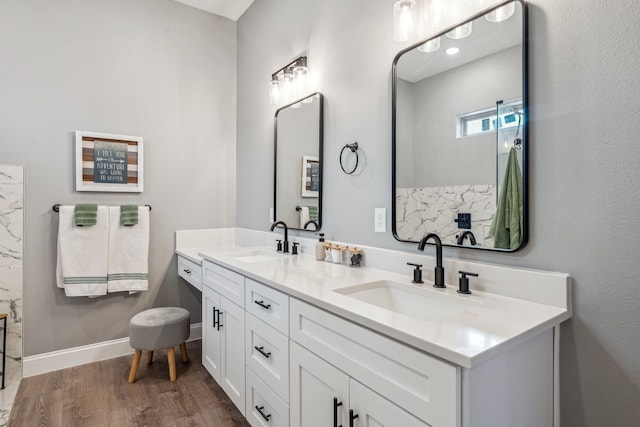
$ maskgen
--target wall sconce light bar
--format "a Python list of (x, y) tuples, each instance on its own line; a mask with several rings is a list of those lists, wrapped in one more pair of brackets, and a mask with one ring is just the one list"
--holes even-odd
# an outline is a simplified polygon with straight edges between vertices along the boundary
[(290, 100), (295, 96), (300, 96), (304, 90), (306, 85), (306, 76), (308, 71), (307, 60), (307, 56), (300, 56), (275, 72), (271, 75), (270, 90), (270, 100), (271, 104), (277, 104), (282, 98), (286, 101)]

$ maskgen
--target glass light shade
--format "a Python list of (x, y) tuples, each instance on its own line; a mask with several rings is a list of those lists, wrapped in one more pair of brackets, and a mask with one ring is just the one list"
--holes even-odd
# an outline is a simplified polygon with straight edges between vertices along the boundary
[(395, 0), (393, 7), (393, 36), (395, 41), (405, 42), (410, 40), (416, 28), (416, 0)]
[(468, 23), (461, 25), (446, 33), (446, 36), (451, 39), (462, 39), (468, 37), (472, 32), (472, 22), (468, 22)]
[(510, 18), (515, 12), (515, 3), (511, 3), (496, 9), (493, 11), (485, 14), (485, 19), (490, 22), (501, 22), (506, 20)]
[(424, 15), (424, 22), (431, 25), (429, 26), (436, 29), (439, 28), (443, 24), (446, 11), (445, 0), (425, 0)]
[(280, 87), (278, 78), (277, 77), (272, 77), (272, 79), (270, 83), (270, 102), (271, 104), (275, 104), (279, 101), (280, 97)]
[(283, 72), (282, 79), (282, 88), (281, 92), (285, 102), (291, 100), (293, 96), (293, 82), (294, 78), (292, 68), (288, 68)]
[(439, 37), (432, 39), (417, 47), (417, 50), (424, 53), (429, 53), (436, 52), (440, 47), (440, 37)]

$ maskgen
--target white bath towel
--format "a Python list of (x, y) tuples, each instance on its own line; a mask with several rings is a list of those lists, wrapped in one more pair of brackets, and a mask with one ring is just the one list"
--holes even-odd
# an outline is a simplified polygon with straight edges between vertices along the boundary
[(303, 229), (305, 224), (309, 221), (309, 208), (307, 207), (301, 207), (299, 213), (299, 228)]
[(65, 294), (70, 297), (81, 296), (96, 297), (107, 294), (107, 268), (108, 246), (109, 212), (107, 206), (98, 206), (96, 226), (76, 226), (74, 218), (75, 206), (61, 206), (59, 210), (59, 219), (57, 265), (57, 286), (65, 289)]
[(143, 206), (138, 208), (138, 224), (129, 226), (120, 226), (120, 206), (109, 207), (109, 217), (108, 280), (108, 293), (126, 291), (134, 293), (148, 289), (148, 264), (149, 242), (149, 207)]

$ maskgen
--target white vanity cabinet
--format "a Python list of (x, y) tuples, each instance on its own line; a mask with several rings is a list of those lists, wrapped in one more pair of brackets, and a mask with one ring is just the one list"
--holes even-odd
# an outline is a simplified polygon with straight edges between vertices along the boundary
[(182, 256), (178, 255), (177, 259), (178, 275), (184, 279), (192, 285), (198, 290), (202, 291), (201, 276), (202, 278), (201, 265), (194, 262)]
[(242, 289), (242, 303), (244, 295), (244, 277), (207, 261), (203, 261), (203, 290), (202, 317), (203, 321), (202, 342), (202, 358), (203, 364), (241, 412), (245, 413), (245, 361), (244, 357), (245, 315), (244, 308), (221, 294), (229, 295), (229, 290), (232, 289), (231, 295), (237, 295)]

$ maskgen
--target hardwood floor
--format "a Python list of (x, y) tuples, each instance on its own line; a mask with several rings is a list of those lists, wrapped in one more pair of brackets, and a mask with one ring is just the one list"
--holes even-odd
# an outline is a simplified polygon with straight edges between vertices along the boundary
[(9, 427), (86, 426), (180, 426), (245, 427), (249, 425), (237, 409), (201, 364), (201, 340), (187, 343), (190, 362), (184, 365), (179, 357), (177, 364), (177, 381), (170, 383), (166, 351), (154, 352), (154, 362), (150, 365), (146, 365), (146, 353), (141, 362), (135, 383), (129, 385), (127, 381), (133, 354), (117, 358), (53, 372), (23, 379), (17, 394), (9, 422)]

